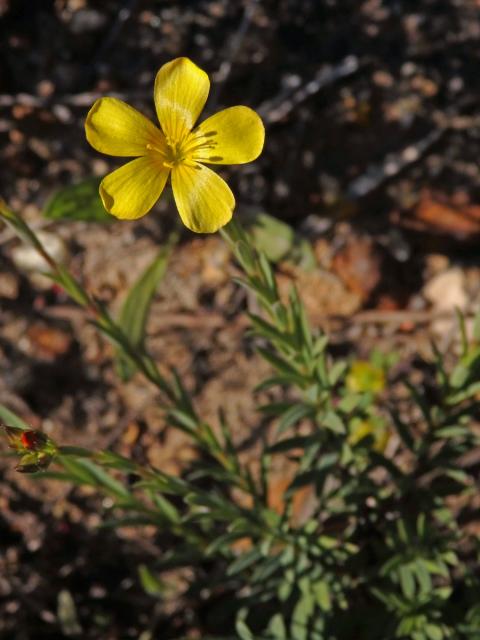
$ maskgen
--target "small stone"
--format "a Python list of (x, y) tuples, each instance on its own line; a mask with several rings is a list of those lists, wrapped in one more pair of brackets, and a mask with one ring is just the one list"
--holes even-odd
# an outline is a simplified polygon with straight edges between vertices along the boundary
[(388, 88), (393, 86), (394, 80), (393, 76), (389, 73), (383, 70), (377, 70), (373, 75), (373, 82), (378, 86), (384, 88)]
[(468, 296), (466, 290), (466, 281), (464, 272), (459, 267), (453, 267), (435, 276), (424, 286), (423, 293), (427, 301), (431, 303), (433, 310), (439, 314), (451, 312), (451, 317), (440, 317), (432, 322), (432, 331), (439, 336), (448, 336), (456, 323), (456, 319), (454, 314), (455, 310), (465, 311), (468, 303)]
[(102, 28), (106, 24), (107, 16), (100, 12), (93, 9), (83, 9), (74, 13), (70, 22), (70, 29), (73, 33), (78, 34), (96, 31)]
[(453, 311), (457, 308), (462, 309), (466, 309), (468, 298), (465, 288), (465, 275), (461, 269), (457, 267), (453, 267), (433, 277), (424, 287), (424, 296), (432, 305), (437, 311)]
[(55, 90), (55, 85), (51, 80), (45, 79), (37, 82), (37, 92), (40, 96), (44, 97), (48, 97), (52, 95)]
[(19, 289), (19, 282), (18, 278), (12, 273), (4, 272), (0, 272), (0, 298), (4, 298), (14, 300), (18, 297)]

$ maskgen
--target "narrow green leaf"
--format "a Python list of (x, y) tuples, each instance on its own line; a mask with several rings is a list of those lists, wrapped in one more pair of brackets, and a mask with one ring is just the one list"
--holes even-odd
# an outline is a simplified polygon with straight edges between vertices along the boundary
[(254, 549), (242, 554), (231, 563), (227, 569), (227, 576), (233, 576), (245, 570), (258, 561), (263, 557), (260, 552), (256, 547)]
[(268, 631), (275, 640), (287, 640), (287, 632), (284, 620), (282, 614), (276, 613), (270, 620), (268, 626)]
[(222, 551), (224, 552), (230, 549), (230, 545), (237, 540), (244, 537), (248, 535), (245, 531), (241, 530), (242, 531), (234, 531), (218, 536), (213, 542), (209, 544), (204, 553), (208, 556), (212, 556)]
[(78, 459), (60, 456), (59, 461), (66, 471), (83, 484), (100, 487), (103, 487), (109, 494), (121, 499), (127, 499), (131, 498), (130, 492), (118, 481), (100, 467), (90, 460), (82, 458)]
[[(172, 246), (172, 239), (167, 246), (162, 248), (156, 257), (143, 273), (131, 289), (123, 305), (118, 321), (118, 325), (134, 347), (142, 347), (144, 338), (146, 324), (150, 307), (156, 290), (165, 273)], [(118, 355), (118, 368), (121, 378), (126, 382), (133, 374), (135, 369), (132, 363), (123, 356), (120, 349)]]
[(324, 426), (329, 429), (335, 433), (341, 434), (345, 434), (346, 430), (345, 426), (342, 420), (338, 414), (330, 410), (326, 414), (320, 421), (321, 426)]
[(283, 415), (279, 423), (277, 432), (279, 435), (293, 425), (308, 417), (313, 417), (314, 413), (314, 408), (301, 402), (290, 407)]
[(314, 436), (292, 436), (294, 437), (287, 438), (280, 440), (274, 444), (267, 448), (267, 452), (271, 454), (275, 454), (282, 453), (289, 451), (293, 449), (306, 449), (312, 444), (317, 443), (317, 438)]
[(299, 296), (297, 288), (293, 286), (290, 292), (290, 302), (295, 328), (295, 334), (299, 345), (300, 344), (304, 344), (308, 352), (313, 351), (314, 341), (304, 306)]
[(295, 368), (282, 358), (271, 351), (258, 346), (257, 350), (264, 359), (271, 364), (274, 368), (289, 379), (296, 382), (297, 385), (303, 386), (305, 382), (304, 378), (297, 372)]
[(268, 558), (264, 560), (256, 567), (254, 572), (250, 579), (251, 584), (260, 583), (265, 581), (269, 578), (280, 568), (281, 564), (281, 559), (279, 555)]
[[(135, 473), (138, 469), (137, 465), (129, 459), (114, 452), (108, 450), (104, 450), (99, 452), (95, 453), (95, 460), (104, 467), (108, 467), (117, 469), (127, 473)], [(59, 452), (68, 455), (68, 451), (64, 450), (69, 448), (62, 447)]]
[(171, 502), (164, 497), (160, 494), (152, 494), (152, 500), (160, 514), (164, 519), (174, 524), (180, 522), (180, 515), (178, 511)]
[(403, 593), (407, 599), (412, 600), (415, 594), (415, 583), (413, 575), (411, 570), (409, 566), (401, 566), (398, 571), (399, 575), (400, 582)]
[(106, 212), (99, 195), (99, 185), (102, 179), (97, 177), (84, 180), (76, 184), (65, 187), (57, 191), (49, 201), (43, 211), (43, 215), (49, 219), (57, 220), (61, 219), (76, 220), (91, 222), (110, 223), (116, 219)]
[(269, 389), (276, 386), (281, 386), (290, 384), (291, 381), (290, 378), (283, 376), (273, 376), (266, 379), (255, 387), (254, 386), (254, 391), (258, 393)]
[(141, 584), (144, 590), (148, 595), (155, 596), (159, 596), (163, 594), (166, 589), (166, 585), (156, 576), (155, 576), (145, 564), (141, 564), (138, 568), (138, 572)]
[(57, 618), (63, 635), (67, 637), (74, 636), (79, 636), (83, 630), (79, 623), (77, 612), (74, 600), (70, 592), (63, 588), (58, 594), (57, 609)]
[(252, 633), (247, 626), (244, 621), (240, 620), (237, 620), (235, 625), (236, 631), (238, 634), (241, 640), (255, 640), (255, 638)]
[(466, 366), (460, 362), (454, 369), (450, 377), (450, 383), (454, 389), (459, 389), (463, 388), (469, 377), (470, 373), (470, 368)]
[(342, 360), (338, 360), (330, 369), (328, 374), (329, 380), (331, 386), (335, 386), (340, 380), (344, 375), (346, 371), (348, 366), (347, 362)]
[(8, 207), (3, 199), (0, 196), (0, 218), (1, 218), (14, 229), (18, 236), (32, 245), (40, 252), (43, 250), (42, 245), (35, 234), (25, 222), (22, 217)]
[(127, 515), (129, 516), (108, 519), (101, 522), (100, 527), (102, 529), (116, 529), (124, 527), (142, 527), (152, 525), (159, 526), (160, 523), (155, 518), (142, 515)]
[(444, 636), (444, 635), (441, 628), (439, 626), (429, 623), (425, 625), (425, 630), (424, 628), (425, 634), (429, 640), (443, 640)]
[(435, 437), (439, 439), (461, 438), (465, 438), (470, 432), (470, 428), (458, 425), (456, 426), (448, 426), (439, 428), (435, 430)]
[(291, 631), (292, 640), (308, 640), (309, 634), (309, 622), (315, 610), (315, 606), (312, 592), (306, 592), (296, 605), (293, 612), (290, 633)]
[(328, 584), (324, 581), (320, 581), (313, 586), (313, 591), (317, 602), (321, 609), (326, 612), (331, 609), (331, 602), (330, 589)]
[(17, 415), (8, 409), (3, 405), (0, 404), (0, 419), (5, 425), (15, 427), (21, 429), (28, 430), (32, 428)]
[(286, 333), (280, 331), (273, 325), (256, 314), (249, 313), (247, 314), (250, 319), (257, 334), (268, 339), (274, 343), (289, 348), (293, 348), (293, 342), (290, 336)]
[(60, 285), (71, 298), (81, 306), (88, 306), (90, 302), (89, 296), (80, 284), (69, 272), (63, 265), (57, 265), (57, 269), (56, 273), (53, 272), (48, 275), (53, 281)]
[(167, 416), (168, 421), (175, 425), (176, 427), (185, 431), (192, 434), (194, 433), (198, 425), (197, 420), (187, 412), (179, 409), (172, 409), (168, 411)]
[[(273, 295), (276, 299), (278, 297), (276, 287), (276, 283), (275, 278), (272, 267), (264, 253), (260, 253), (258, 257), (258, 263), (269, 293), (269, 297)], [(275, 300), (270, 300), (273, 302)]]
[(425, 595), (430, 593), (432, 589), (432, 582), (430, 574), (425, 564), (424, 564), (420, 558), (416, 563), (415, 570), (417, 578), (418, 583), (420, 587), (421, 593)]
[(337, 407), (342, 413), (350, 414), (361, 404), (363, 397), (362, 395), (350, 392), (338, 402)]

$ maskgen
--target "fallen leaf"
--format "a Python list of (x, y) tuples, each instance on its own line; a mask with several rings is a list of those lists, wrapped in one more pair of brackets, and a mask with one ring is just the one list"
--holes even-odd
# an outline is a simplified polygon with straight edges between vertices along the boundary
[(363, 303), (367, 302), (380, 283), (382, 276), (382, 257), (378, 248), (373, 240), (365, 236), (352, 236), (345, 244), (335, 255), (332, 262), (332, 269), (341, 279), (352, 292), (358, 295)]
[(72, 342), (72, 336), (61, 330), (56, 328), (46, 326), (42, 324), (35, 324), (28, 328), (27, 335), (31, 344), (41, 357), (49, 359), (54, 359), (67, 353), (71, 346)]
[(416, 207), (406, 215), (395, 214), (395, 222), (410, 230), (428, 234), (434, 236), (440, 236), (450, 240), (452, 236), (456, 241), (477, 242), (480, 237), (480, 205), (465, 204), (454, 197), (450, 197), (445, 194), (424, 189), (422, 193)]

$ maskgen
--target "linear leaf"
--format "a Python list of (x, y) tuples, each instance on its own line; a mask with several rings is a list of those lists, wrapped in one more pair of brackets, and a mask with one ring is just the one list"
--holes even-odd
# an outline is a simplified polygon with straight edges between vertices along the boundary
[(0, 420), (8, 426), (15, 427), (21, 429), (31, 429), (31, 427), (18, 416), (3, 405), (0, 404)]
[[(131, 289), (125, 301), (119, 316), (118, 323), (123, 332), (133, 345), (140, 347), (143, 345), (146, 324), (150, 307), (156, 290), (165, 273), (172, 246), (172, 240), (166, 246), (162, 248), (151, 264), (146, 269)], [(133, 375), (134, 367), (132, 363), (123, 356), (120, 350), (118, 356), (118, 369), (121, 377), (125, 382)]]
[(115, 218), (106, 212), (99, 195), (99, 186), (101, 179), (96, 177), (84, 180), (76, 184), (70, 185), (57, 191), (49, 201), (43, 211), (43, 215), (47, 218), (56, 220), (61, 219), (78, 220), (92, 222), (108, 223), (113, 222)]

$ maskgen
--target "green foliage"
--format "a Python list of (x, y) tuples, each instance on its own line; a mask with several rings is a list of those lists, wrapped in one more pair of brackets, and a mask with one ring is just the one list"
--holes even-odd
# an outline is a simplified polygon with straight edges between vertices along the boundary
[(276, 263), (286, 259), (299, 265), (306, 270), (314, 268), (316, 262), (311, 245), (307, 240), (297, 237), (292, 227), (279, 219), (264, 213), (259, 213), (254, 218), (250, 228), (252, 242), (257, 249), (266, 256), (269, 261)]
[[(128, 339), (135, 348), (143, 347), (147, 319), (151, 303), (157, 288), (165, 273), (171, 251), (175, 238), (172, 237), (165, 248), (161, 249), (158, 254), (130, 290), (121, 310), (118, 320), (118, 325)], [(123, 355), (123, 349), (119, 349), (118, 360), (118, 372), (123, 381), (129, 380), (135, 371), (135, 367)]]
[[(35, 475), (93, 487), (111, 499), (104, 526), (153, 525), (158, 529), (161, 552), (151, 565), (139, 567), (139, 578), (146, 592), (162, 603), (172, 570), (189, 566), (189, 586), (183, 596), (191, 603), (209, 604), (210, 619), (190, 622), (204, 637), (249, 640), (473, 640), (480, 637), (480, 578), (478, 537), (462, 525), (478, 516), (470, 499), (477, 492), (477, 470), (469, 455), (479, 444), (475, 423), (480, 405), (480, 318), (471, 341), (462, 330), (462, 351), (453, 365), (434, 346), (431, 366), (436, 376), (414, 385), (406, 379), (401, 403), (388, 393), (392, 356), (375, 353), (368, 361), (332, 359), (326, 336), (311, 330), (299, 295), (294, 288), (286, 301), (279, 296), (274, 271), (264, 254), (254, 249), (249, 236), (234, 222), (222, 232), (244, 275), (237, 281), (257, 300), (259, 312), (248, 314), (258, 354), (268, 362), (273, 372), (256, 390), (269, 399), (259, 407), (260, 418), (271, 422), (271, 439), (263, 445), (257, 464), (247, 465), (240, 456), (223, 415), (211, 426), (197, 414), (192, 400), (177, 373), (161, 376), (142, 339), (147, 304), (136, 335), (121, 321), (113, 320), (107, 310), (59, 267), (52, 263), (53, 277), (63, 277), (64, 289), (93, 315), (95, 324), (149, 380), (158, 386), (169, 424), (187, 434), (200, 453), (196, 461), (178, 478), (107, 451), (94, 452), (56, 445), (51, 468)], [(278, 501), (271, 500), (275, 485), (275, 465), (281, 460), (290, 474)], [(16, 418), (0, 406), (0, 416), (13, 424)], [(150, 298), (155, 287), (152, 278), (144, 298)], [(21, 227), (15, 216), (11, 225)]]
[(0, 404), (0, 420), (5, 424), (18, 429), (27, 430), (30, 428), (29, 425), (18, 416), (6, 407)]
[(287, 224), (265, 213), (261, 213), (256, 216), (252, 229), (252, 237), (255, 244), (272, 262), (276, 262), (286, 257), (292, 250), (295, 240), (295, 235), (293, 229)]
[(98, 190), (101, 178), (89, 178), (78, 183), (63, 188), (57, 191), (49, 201), (43, 210), (43, 214), (46, 218), (54, 220), (71, 220), (102, 223), (110, 223), (115, 219), (106, 212), (101, 201)]

